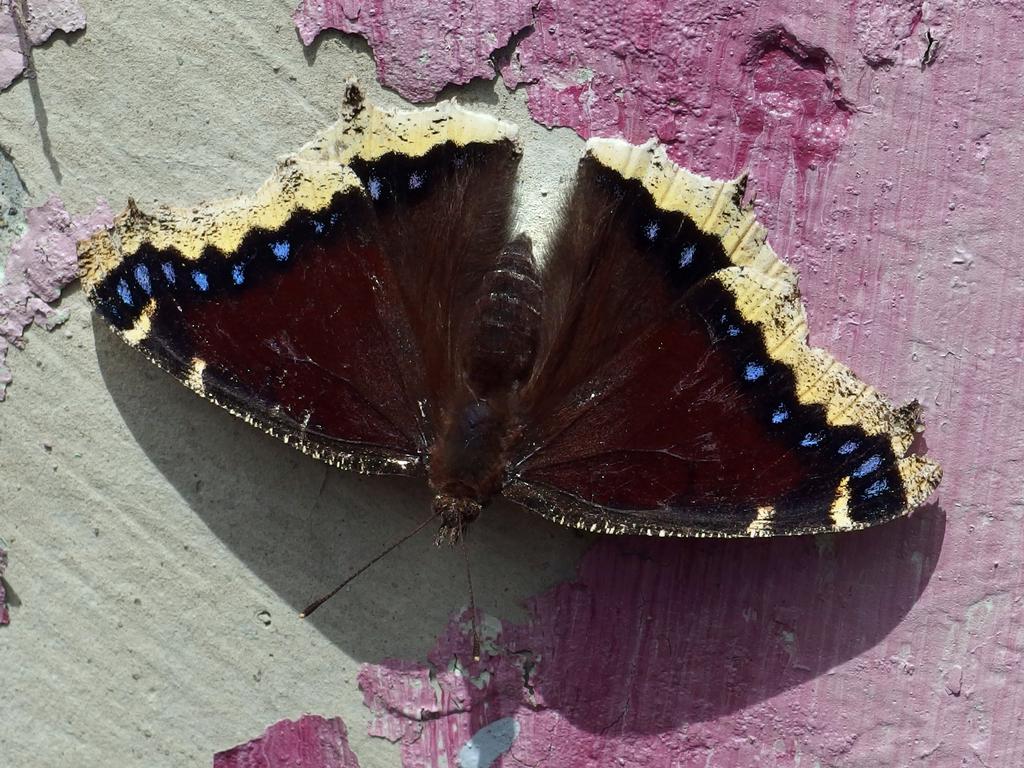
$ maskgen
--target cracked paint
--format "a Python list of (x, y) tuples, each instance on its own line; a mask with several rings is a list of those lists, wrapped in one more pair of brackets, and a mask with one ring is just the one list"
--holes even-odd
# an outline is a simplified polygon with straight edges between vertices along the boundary
[(4, 89), (20, 76), (29, 64), (31, 48), (47, 41), (55, 31), (60, 31), (68, 33), (84, 29), (86, 21), (84, 12), (77, 0), (0, 0), (0, 90)]
[[(454, 618), (425, 662), (391, 661), (363, 667), (358, 681), (374, 717), (369, 734), (401, 743), (404, 766), (452, 766), (466, 740), (491, 723), (511, 717), (519, 731), (501, 766), (614, 765), (636, 768), (653, 765), (748, 766), (775, 754), (777, 733), (789, 730), (783, 753), (837, 756), (848, 744), (847, 732), (857, 716), (806, 700), (820, 674), (855, 665), (904, 618), (927, 585), (916, 565), (885, 528), (835, 539), (835, 546), (822, 549), (811, 536), (767, 542), (666, 541), (626, 538), (602, 539), (584, 558), (578, 579), (538, 596), (529, 604), (531, 619), (522, 625), (490, 623), (480, 661), (471, 659), (471, 631), (464, 615)], [(927, 514), (897, 524), (897, 532), (920, 542), (933, 558), (942, 537), (941, 520)], [(881, 590), (889, 595), (884, 605), (876, 598)], [(823, 726), (811, 725), (828, 710)]]
[(85, 216), (75, 217), (68, 213), (58, 197), (52, 195), (43, 205), (26, 210), (24, 232), (11, 248), (0, 283), (0, 402), (13, 377), (5, 359), (11, 347), (21, 348), (25, 346), (24, 332), (34, 323), (52, 331), (67, 318), (52, 305), (60, 298), (61, 289), (78, 277), (76, 242), (112, 224), (112, 214), (106, 203), (101, 201), (93, 212)]
[(359, 686), (364, 694), (364, 701), (374, 715), (368, 733), (401, 744), (404, 765), (457, 765), (456, 759), (466, 746), (483, 728), (499, 720), (513, 717), (522, 705), (524, 685), (532, 655), (509, 644), (515, 641), (492, 616), (481, 622), (481, 659), (472, 659), (471, 626), (465, 614), (453, 618), (425, 663), (392, 660), (381, 665), (364, 665), (359, 674)]
[(492, 79), (496, 73), (491, 54), (507, 45), (512, 37), (531, 23), (533, 0), (460, 0), (444, 3), (369, 2), (365, 0), (302, 0), (292, 16), (304, 44), (309, 46), (323, 29), (334, 29), (363, 36), (372, 48), (380, 82), (412, 101), (427, 101), (447, 85), (468, 83), (475, 78)]
[(340, 717), (328, 719), (317, 715), (307, 714), (295, 721), (284, 719), (268, 727), (262, 736), (246, 743), (214, 755), (212, 768), (359, 768), (359, 762), (349, 746), (346, 726)]

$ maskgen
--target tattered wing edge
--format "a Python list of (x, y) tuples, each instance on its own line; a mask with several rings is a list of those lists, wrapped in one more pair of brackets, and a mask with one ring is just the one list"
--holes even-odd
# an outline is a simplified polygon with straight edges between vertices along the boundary
[(280, 159), (274, 173), (253, 193), (187, 207), (159, 206), (151, 212), (142, 212), (132, 199), (109, 229), (79, 243), (79, 273), (88, 294), (111, 270), (146, 244), (157, 250), (173, 248), (185, 259), (198, 260), (207, 249), (215, 249), (228, 256), (236, 251), (246, 233), (255, 228), (277, 230), (299, 210), (316, 211), (327, 207), (335, 193), (363, 185), (348, 166), (354, 159), (374, 160), (391, 151), (417, 157), (448, 141), (460, 146), (476, 142), (496, 142), (507, 138), (518, 149), (518, 127), (489, 115), (462, 108), (452, 99), (426, 109), (404, 110), (380, 108), (369, 102), (353, 79), (346, 86), (339, 119), (294, 153)]

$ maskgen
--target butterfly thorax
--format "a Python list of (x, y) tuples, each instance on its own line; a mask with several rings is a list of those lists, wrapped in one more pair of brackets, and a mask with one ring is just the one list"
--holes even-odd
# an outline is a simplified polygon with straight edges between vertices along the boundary
[(509, 449), (516, 442), (517, 428), (513, 413), (516, 391), (532, 372), (539, 333), (541, 290), (529, 239), (520, 234), (506, 246), (492, 268), (483, 276), (467, 327), (461, 363), (465, 384), (458, 399), (449, 407), (439, 435), (431, 452), (430, 483), (436, 494), (434, 504), (442, 519), (441, 539), (457, 540), (463, 528), (477, 516), (484, 505), (499, 492)]

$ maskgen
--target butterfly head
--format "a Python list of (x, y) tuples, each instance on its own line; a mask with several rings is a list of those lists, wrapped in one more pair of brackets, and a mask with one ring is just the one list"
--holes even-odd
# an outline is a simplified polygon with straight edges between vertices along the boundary
[(441, 526), (435, 541), (438, 545), (445, 544), (454, 545), (461, 539), (467, 526), (478, 517), (482, 509), (482, 505), (474, 499), (442, 493), (438, 493), (434, 498), (433, 505), (434, 510), (441, 520)]

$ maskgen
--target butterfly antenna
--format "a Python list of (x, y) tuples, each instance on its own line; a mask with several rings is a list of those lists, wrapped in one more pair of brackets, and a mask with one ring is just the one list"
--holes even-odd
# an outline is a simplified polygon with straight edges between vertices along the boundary
[(474, 661), (479, 661), (481, 653), (481, 644), (479, 627), (476, 608), (474, 592), (472, 582), (467, 538), (464, 531), (461, 540), (463, 550), (466, 574), (469, 596), (469, 608), (471, 616), (472, 630), (472, 652)]
[(417, 534), (438, 517), (439, 512), (435, 512), (430, 517), (418, 524), (415, 528), (392, 543), (345, 579), (335, 588), (311, 603), (300, 613), (299, 617), (303, 619), (308, 617), (324, 603), (335, 595), (360, 575), (399, 546)]

